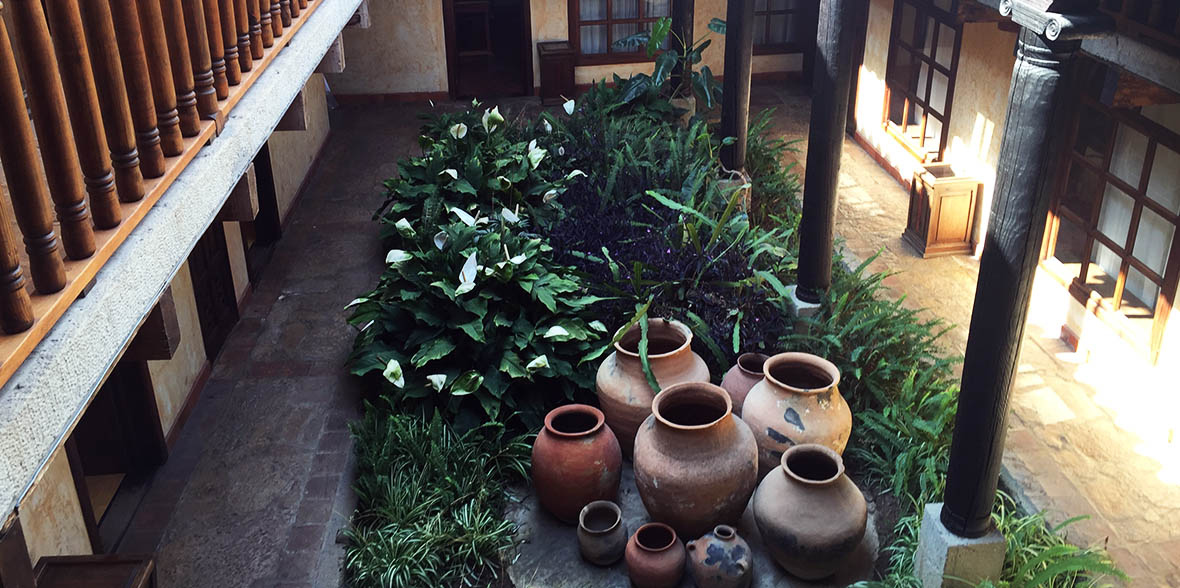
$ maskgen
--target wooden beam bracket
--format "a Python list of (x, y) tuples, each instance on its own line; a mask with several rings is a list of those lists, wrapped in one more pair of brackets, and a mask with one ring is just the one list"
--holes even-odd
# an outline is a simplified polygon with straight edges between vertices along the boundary
[(288, 109), (276, 127), (275, 131), (305, 131), (308, 127), (308, 114), (305, 105), (305, 92), (302, 88), (294, 98)]
[(343, 36), (339, 35), (331, 45), (315, 71), (316, 73), (327, 74), (343, 73), (345, 66), (345, 56), (343, 44)]
[(260, 204), (257, 179), (254, 164), (251, 163), (236, 185), (223, 206), (217, 218), (221, 222), (251, 222), (255, 220), (260, 210)]
[(369, 29), (371, 26), (371, 20), (369, 10), (369, 0), (363, 0), (353, 17), (349, 21), (346, 26), (346, 28), (350, 28)]
[(174, 356), (181, 339), (180, 329), (171, 288), (167, 287), (164, 292), (135, 335), (124, 354), (123, 359), (132, 361), (167, 360)]

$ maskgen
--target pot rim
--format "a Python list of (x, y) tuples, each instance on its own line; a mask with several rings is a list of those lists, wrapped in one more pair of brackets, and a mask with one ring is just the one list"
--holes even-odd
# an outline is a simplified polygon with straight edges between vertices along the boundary
[[(637, 529), (635, 533), (635, 542), (636, 546), (645, 551), (652, 552), (662, 552), (672, 547), (676, 544), (678, 537), (674, 529), (665, 523), (655, 522), (648, 522)], [(649, 547), (639, 540), (639, 535), (648, 528), (661, 528), (667, 530), (671, 537), (670, 541), (665, 545), (658, 547)]]
[[(549, 434), (565, 438), (577, 438), (591, 435), (601, 430), (605, 422), (604, 414), (598, 408), (584, 404), (568, 404), (553, 409), (545, 416), (544, 427)], [(595, 418), (596, 422), (591, 428), (584, 431), (570, 433), (557, 430), (553, 425), (554, 418), (574, 413), (589, 414)]]
[[(827, 445), (811, 443), (793, 445), (784, 452), (781, 458), (781, 468), (785, 475), (795, 481), (810, 486), (823, 486), (831, 484), (845, 474), (845, 467), (841, 456)], [(828, 478), (820, 480), (803, 477), (788, 467), (787, 463), (791, 456), (800, 453), (811, 453), (820, 454), (832, 460), (836, 470), (835, 474)]]
[[(674, 319), (658, 318), (648, 318), (649, 340), (652, 327), (670, 328), (685, 338), (684, 342), (674, 350), (658, 354), (648, 354), (649, 360), (671, 357), (683, 352), (691, 347), (693, 335), (690, 329), (684, 324)], [(639, 331), (640, 327), (637, 323), (627, 330), (619, 340), (614, 343), (615, 352), (637, 360), (641, 358), (638, 352), (632, 352), (622, 347), (623, 338), (633, 330)]]
[(737, 535), (736, 529), (733, 526), (722, 524), (715, 526), (713, 532), (714, 536), (719, 539), (725, 541), (729, 541), (735, 539)]
[(736, 361), (736, 365), (742, 373), (752, 377), (764, 377), (763, 370), (752, 370), (743, 365), (743, 360), (754, 359), (761, 359), (763, 367), (770, 357), (765, 354), (758, 352), (747, 352), (740, 355), (739, 356)]
[[(677, 430), (690, 431), (706, 429), (717, 425), (733, 414), (733, 400), (725, 389), (708, 382), (683, 382), (666, 387), (660, 391), (652, 401), (651, 409), (654, 416), (660, 423)], [(699, 390), (717, 397), (724, 405), (725, 409), (723, 414), (716, 419), (707, 423), (695, 425), (685, 425), (673, 422), (665, 418), (660, 411), (662, 404), (682, 390)]]
[[(578, 523), (579, 527), (583, 532), (594, 535), (602, 535), (610, 533), (617, 529), (622, 523), (622, 514), (621, 509), (617, 504), (612, 501), (606, 500), (597, 500), (589, 503), (580, 510)], [(585, 524), (585, 518), (589, 512), (594, 509), (606, 509), (612, 511), (615, 516), (614, 523), (604, 530), (597, 530), (589, 529)]]
[[(777, 386), (799, 394), (818, 394), (837, 388), (840, 380), (840, 371), (831, 361), (809, 353), (801, 352), (783, 352), (775, 355), (767, 359), (763, 366), (763, 375), (766, 380)], [(771, 369), (787, 362), (791, 362), (816, 368), (824, 372), (833, 381), (828, 385), (818, 388), (801, 388), (785, 384), (771, 375)]]

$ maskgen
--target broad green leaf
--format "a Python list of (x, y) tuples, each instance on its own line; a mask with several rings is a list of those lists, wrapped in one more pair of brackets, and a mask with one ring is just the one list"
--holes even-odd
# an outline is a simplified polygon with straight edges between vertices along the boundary
[(470, 394), (476, 391), (483, 382), (484, 377), (475, 371), (468, 371), (458, 377), (451, 385), (451, 394), (454, 396), (462, 396)]
[(411, 358), (411, 364), (417, 367), (421, 367), (431, 361), (444, 357), (456, 348), (456, 345), (448, 339), (440, 337), (431, 340), (419, 348), (418, 352)]

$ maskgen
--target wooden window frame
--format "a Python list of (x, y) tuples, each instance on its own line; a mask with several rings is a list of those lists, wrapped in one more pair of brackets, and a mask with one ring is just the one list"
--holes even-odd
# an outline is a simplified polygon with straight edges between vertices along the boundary
[[(1083, 95), (1073, 116), (1067, 134), (1067, 141), (1058, 161), (1053, 192), (1041, 256), (1042, 266), (1069, 290), (1074, 297), (1118, 332), (1122, 338), (1145, 354), (1153, 365), (1157, 362), (1167, 322), (1173, 308), (1180, 275), (1180, 216), (1151, 199), (1146, 192), (1154, 163), (1157, 146), (1162, 145), (1180, 154), (1180, 135), (1132, 110), (1108, 108), (1090, 96)], [(1174, 231), (1163, 276), (1134, 257), (1133, 251), (1144, 207), (1172, 224)], [(1153, 314), (1150, 341), (1142, 341), (1138, 330), (1132, 328), (1122, 310), (1127, 274), (1132, 267), (1159, 288)], [(1115, 138), (1120, 124), (1145, 135), (1147, 142), (1138, 185), (1133, 186), (1110, 172)], [(1132, 199), (1134, 203), (1125, 242), (1121, 245), (1100, 232), (1098, 225), (1107, 184), (1112, 184)], [(1088, 107), (1109, 117), (1113, 124), (1106, 136), (1102, 164), (1098, 165), (1077, 152), (1075, 148), (1081, 115)], [(1120, 258), (1120, 266), (1112, 297), (1106, 298), (1086, 283), (1096, 242), (1103, 245)], [(1085, 236), (1078, 275), (1063, 273), (1055, 256), (1062, 218), (1083, 228)], [(1086, 219), (1063, 204), (1070, 171), (1075, 163), (1101, 179), (1091, 187), (1094, 196)]]
[[(638, 16), (633, 18), (611, 18), (613, 0), (606, 0), (605, 19), (582, 21), (580, 17), (580, 3), (584, 0), (568, 0), (567, 7), (570, 42), (575, 51), (575, 66), (582, 66), (653, 62), (655, 57), (649, 58), (643, 48), (637, 48), (636, 51), (613, 53), (611, 48), (616, 39), (613, 38), (613, 25), (624, 24), (639, 24), (641, 28), (644, 24), (654, 23), (664, 16), (648, 17), (643, 14), (644, 6), (643, 0), (636, 0)], [(582, 54), (580, 33), (582, 25), (605, 25), (607, 34), (607, 53), (599, 54)], [(675, 0), (669, 0), (669, 18), (674, 10)]]
[[(770, 39), (770, 15), (799, 15), (810, 23), (818, 23), (819, 0), (800, 0), (808, 4), (801, 8), (792, 8), (776, 10), (770, 8), (771, 0), (767, 0), (767, 9), (761, 10), (755, 9), (755, 24), (759, 16), (767, 17), (765, 23), (765, 38)], [(809, 55), (815, 50), (816, 40), (792, 43), (762, 43), (754, 42), (753, 53), (757, 55), (773, 55), (799, 53)]]
[[(949, 11), (936, 7), (931, 0), (895, 0), (888, 47), (884, 102), (882, 108), (882, 124), (887, 133), (904, 146), (915, 158), (924, 163), (941, 162), (949, 139), (949, 122), (951, 117), (961, 46), (963, 28), (955, 13), (955, 2)], [(907, 121), (911, 104), (919, 105), (923, 111), (919, 137), (917, 142), (906, 134), (905, 130), (890, 120), (890, 105), (895, 91), (903, 95), (905, 99), (901, 120)], [(937, 62), (940, 32), (942, 27), (937, 25), (944, 25), (955, 31), (955, 39), (949, 68)], [(947, 88), (943, 108), (939, 111), (931, 112), (928, 102), (934, 79), (934, 71), (947, 77)], [(932, 17), (936, 25), (931, 38), (932, 56), (927, 57), (916, 45), (915, 41), (921, 28), (918, 24), (927, 22), (927, 17)], [(909, 80), (903, 83), (897, 79), (898, 74), (895, 70), (896, 54), (899, 49), (905, 49), (914, 61)], [(904, 40), (900, 38), (903, 7), (907, 4), (915, 8), (914, 39)], [(932, 116), (942, 124), (935, 150), (925, 144), (928, 120)], [(924, 90), (925, 100), (909, 88), (917, 84), (916, 77), (924, 62), (929, 68)]]

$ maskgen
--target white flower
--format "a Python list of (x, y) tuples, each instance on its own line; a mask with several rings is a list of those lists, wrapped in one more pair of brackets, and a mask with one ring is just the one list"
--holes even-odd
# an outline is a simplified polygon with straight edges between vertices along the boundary
[(476, 225), (476, 219), (466, 212), (458, 208), (453, 208), (449, 211), (457, 216), (465, 224), (470, 227)]
[(450, 127), (450, 135), (455, 139), (463, 139), (466, 135), (468, 131), (468, 127), (463, 123), (458, 123)]
[(383, 375), (387, 381), (388, 381), (398, 388), (404, 388), (404, 374), (399, 362), (395, 359), (391, 359), (383, 371)]
[(567, 180), (572, 179), (576, 177), (583, 176), (587, 176), (583, 171), (575, 169), (565, 176)]
[(350, 308), (354, 306), (368, 301), (369, 299), (365, 297), (358, 297), (349, 303), (345, 308), (346, 309)]
[(388, 252), (385, 260), (387, 264), (392, 264), (396, 265), (412, 259), (412, 255), (404, 250), (394, 249)]
[(527, 156), (532, 169), (536, 169), (547, 153), (546, 150), (538, 148), (536, 140), (530, 142)]
[(460, 271), (458, 278), (460, 284), (456, 291), (457, 295), (469, 292), (474, 289), (475, 283), (475, 279), (478, 269), (477, 255), (474, 251), (468, 257)]
[(500, 113), (497, 106), (490, 110), (485, 110), (482, 119), (482, 123), (485, 129), (490, 135), (498, 126), (504, 122), (504, 118)]
[(395, 226), (399, 233), (404, 237), (409, 238), (413, 237), (416, 233), (411, 224), (406, 218), (402, 218), (395, 223)]
[(564, 146), (559, 146), (558, 149), (558, 155), (560, 156), (564, 156), (565, 154)]
[(445, 374), (434, 374), (426, 376), (431, 387), (437, 391), (441, 392), (446, 383), (447, 377)]
[(542, 119), (542, 127), (547, 134), (552, 133), (553, 129), (551, 123), (546, 119)]
[(550, 338), (562, 336), (569, 336), (570, 333), (565, 328), (556, 325), (549, 328), (543, 337), (546, 338)]
[(520, 219), (518, 215), (512, 211), (506, 208), (502, 208), (501, 215), (505, 222), (510, 224), (514, 224), (520, 221)]
[(546, 355), (540, 355), (526, 365), (526, 370), (531, 373), (531, 372), (549, 367), (549, 363)]
[(551, 189), (545, 192), (542, 199), (543, 203), (548, 203), (554, 199), (558, 196), (558, 191)]
[(488, 186), (494, 190), (499, 191), (507, 190), (513, 184), (505, 176), (501, 175), (488, 181)]
[(444, 250), (447, 243), (449, 239), (449, 235), (444, 231), (440, 231), (434, 235), (433, 240), (434, 245), (441, 251)]
[(567, 115), (572, 115), (575, 109), (576, 104), (574, 100), (571, 99), (566, 101), (563, 105), (563, 109), (564, 109)]
[(452, 168), (448, 168), (438, 173), (439, 176), (446, 175), (450, 176), (454, 180), (458, 180), (458, 171)]

